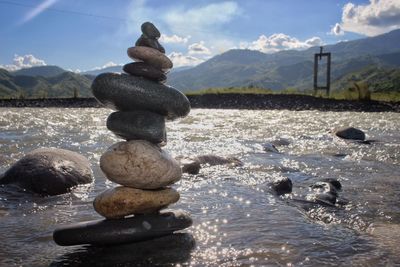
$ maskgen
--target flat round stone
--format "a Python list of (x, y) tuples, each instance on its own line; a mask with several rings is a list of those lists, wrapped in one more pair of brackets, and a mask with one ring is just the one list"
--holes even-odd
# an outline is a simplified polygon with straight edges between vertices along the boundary
[(141, 25), (141, 29), (142, 33), (149, 37), (149, 38), (158, 39), (161, 35), (159, 31), (155, 26), (155, 25), (150, 22), (146, 22)]
[(171, 60), (165, 55), (159, 51), (153, 48), (142, 46), (134, 46), (136, 47), (131, 47), (127, 49), (128, 56), (132, 59), (136, 61), (142, 61), (152, 66), (165, 72), (168, 72), (173, 66), (173, 64)]
[(169, 205), (178, 201), (180, 196), (176, 190), (169, 188), (154, 190), (144, 190), (122, 186), (118, 186), (107, 190), (98, 195), (93, 202), (94, 208), (99, 214), (109, 219), (116, 219), (123, 218), (128, 215), (153, 213), (165, 208)]
[(178, 210), (179, 211), (165, 211), (158, 214), (135, 215), (134, 217), (115, 220), (98, 220), (78, 223), (61, 227), (55, 230), (53, 234), (53, 240), (59, 245), (66, 246), (86, 244), (101, 245), (113, 245), (143, 241), (171, 234), (174, 232), (190, 227), (192, 224), (192, 220), (186, 212)]
[(113, 145), (100, 157), (100, 167), (109, 180), (121, 185), (141, 189), (157, 189), (174, 183), (180, 179), (182, 175), (181, 169), (179, 163), (166, 152), (154, 144), (141, 140), (131, 140), (133, 141), (120, 142)]
[(144, 110), (151, 111), (167, 117), (167, 119), (173, 120), (177, 118), (186, 116), (190, 111), (190, 103), (186, 96), (179, 91), (171, 87), (150, 81), (146, 79), (124, 74), (104, 73), (97, 76), (93, 82), (91, 87), (94, 97), (101, 103), (107, 107), (117, 110), (125, 111)]
[(146, 35), (142, 34), (138, 40), (136, 41), (135, 46), (141, 46), (150, 47), (155, 49), (159, 51), (164, 54), (165, 54), (165, 50), (163, 46), (159, 43), (157, 39), (152, 39), (147, 37)]
[(146, 111), (130, 111), (126, 112), (122, 111), (118, 111), (110, 114), (107, 120), (106, 124), (108, 129), (118, 136), (124, 139), (129, 140), (146, 140), (153, 143), (158, 144), (165, 145), (167, 141), (166, 138), (165, 122), (165, 118), (157, 113)]
[(157, 69), (146, 63), (142, 62), (134, 62), (124, 65), (123, 68), (124, 72), (135, 76), (139, 76), (152, 80), (159, 82), (165, 82), (167, 78), (167, 77), (163, 72), (158, 69)]

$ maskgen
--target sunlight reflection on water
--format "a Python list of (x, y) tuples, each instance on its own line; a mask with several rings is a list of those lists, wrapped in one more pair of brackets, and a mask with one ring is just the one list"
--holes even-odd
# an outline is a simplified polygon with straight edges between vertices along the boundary
[[(181, 200), (171, 207), (190, 211), (195, 224), (186, 231), (194, 236), (197, 248), (188, 248), (189, 257), (178, 257), (179, 252), (172, 252), (169, 257), (153, 257), (158, 264), (179, 263), (202, 266), (206, 265), (229, 266), (258, 265), (380, 265), (400, 263), (399, 238), (388, 234), (384, 229), (400, 229), (400, 211), (398, 203), (400, 189), (400, 121), (398, 113), (376, 113), (295, 111), (207, 110), (196, 109), (186, 118), (167, 123), (168, 144), (165, 148), (174, 156), (185, 155), (215, 154), (219, 156), (235, 156), (245, 162), (243, 167), (219, 166), (205, 167), (196, 175), (185, 175), (174, 187), (181, 193)], [(0, 187), (0, 210), (1, 226), (0, 266), (17, 265), (75, 265), (78, 258), (89, 267), (97, 257), (116, 261), (111, 255), (105, 256), (103, 251), (81, 247), (64, 248), (54, 245), (51, 235), (57, 225), (100, 218), (92, 209), (92, 200), (100, 192), (115, 185), (105, 179), (97, 163), (101, 154), (119, 139), (106, 129), (105, 122), (110, 111), (105, 109), (27, 109), (0, 109), (0, 170), (4, 171), (15, 161), (28, 152), (40, 146), (64, 148), (79, 152), (90, 159), (95, 177), (94, 184), (80, 187), (70, 194), (45, 198), (31, 197), (17, 190)], [(350, 203), (343, 207), (326, 207), (295, 202), (291, 198), (301, 197), (308, 192), (309, 185), (322, 178), (338, 178), (344, 186), (342, 194)], [(336, 139), (329, 131), (334, 128), (349, 125), (363, 129), (369, 138), (377, 141), (372, 146)], [(292, 197), (278, 197), (272, 194), (267, 183), (275, 179), (289, 177), (294, 185)], [(263, 143), (283, 137), (291, 142), (288, 146), (278, 146), (279, 153), (263, 152)], [(124, 254), (120, 260), (133, 265), (141, 260)], [(186, 237), (177, 243), (185, 244)]]

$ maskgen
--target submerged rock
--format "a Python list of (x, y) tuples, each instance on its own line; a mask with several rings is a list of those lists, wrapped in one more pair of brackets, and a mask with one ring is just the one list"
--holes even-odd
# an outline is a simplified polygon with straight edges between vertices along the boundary
[(270, 142), (270, 143), (276, 147), (277, 146), (287, 146), (291, 144), (289, 143), (291, 143), (289, 139), (283, 138), (280, 138), (276, 139)]
[(201, 155), (194, 158), (194, 160), (199, 162), (201, 164), (207, 164), (211, 166), (229, 164), (233, 166), (242, 166), (243, 164), (243, 162), (239, 159), (235, 157), (229, 157), (225, 158), (223, 157), (210, 154), (206, 154), (208, 155)]
[(43, 195), (57, 195), (67, 193), (74, 187), (80, 184), (84, 184), (91, 183), (93, 179), (92, 172), (89, 161), (81, 155), (75, 152), (67, 150), (54, 148), (40, 148), (29, 153), (14, 164), (4, 173), (0, 179), (0, 184), (15, 184), (27, 190)]
[(186, 173), (196, 175), (194, 174), (198, 174), (201, 168), (201, 165), (199, 161), (189, 158), (177, 158), (177, 160), (180, 164), (181, 165), (182, 173)]
[(102, 245), (113, 245), (143, 241), (161, 237), (186, 228), (192, 226), (192, 220), (186, 212), (180, 211), (170, 211), (157, 214), (152, 214), (136, 215), (130, 218), (110, 220), (98, 220), (78, 223), (58, 228), (54, 231), (53, 236), (54, 241), (59, 245), (64, 246), (68, 246), (85, 244)]
[(266, 143), (264, 144), (263, 145), (263, 150), (266, 152), (280, 153), (277, 148), (276, 148), (274, 144), (270, 143)]
[(335, 135), (339, 137), (344, 139), (359, 140), (365, 140), (366, 137), (364, 132), (362, 130), (351, 127), (344, 127), (346, 128), (341, 128), (335, 131)]
[(273, 181), (269, 184), (271, 188), (277, 195), (290, 194), (292, 191), (292, 186), (293, 186), (292, 182), (289, 178), (285, 177), (282, 179), (280, 179)]

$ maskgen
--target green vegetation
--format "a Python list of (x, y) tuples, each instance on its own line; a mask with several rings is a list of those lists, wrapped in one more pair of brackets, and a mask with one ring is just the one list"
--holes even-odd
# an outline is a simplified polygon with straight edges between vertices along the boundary
[[(400, 92), (389, 91), (387, 92), (369, 92), (368, 87), (364, 82), (360, 84), (356, 83), (353, 88), (349, 88), (341, 90), (336, 90), (330, 94), (329, 98), (333, 99), (344, 100), (350, 100), (367, 101), (372, 100), (392, 102), (400, 102)], [(184, 93), (189, 96), (194, 96), (208, 94), (276, 94), (299, 95), (308, 95), (318, 97), (326, 98), (325, 92), (320, 91), (315, 95), (313, 90), (308, 90), (304, 91), (293, 88), (282, 90), (273, 90), (260, 88), (238, 87), (231, 87), (227, 88), (212, 88), (201, 90), (188, 92)]]
[(214, 94), (272, 94), (273, 92), (272, 90), (260, 88), (252, 87), (230, 87), (226, 88), (210, 88), (202, 90), (193, 91), (189, 92), (185, 92), (186, 95), (193, 95)]
[[(332, 84), (332, 89), (329, 98), (335, 99), (354, 100), (365, 101), (372, 100), (398, 102), (400, 101), (400, 68), (382, 68), (375, 66), (370, 66), (358, 71), (347, 74), (336, 80)], [(281, 90), (273, 90), (251, 85), (246, 87), (228, 87), (212, 88), (186, 92), (187, 95), (218, 94), (292, 94), (313, 95), (317, 97), (326, 97), (325, 92), (323, 91), (318, 91), (316, 95), (312, 89), (304, 90), (298, 89), (291, 87)]]
[[(54, 76), (48, 77), (42, 76), (16, 75), (0, 68), (0, 99), (25, 99), (34, 98), (38, 99), (55, 98), (67, 98), (90, 97), (92, 96), (90, 88), (94, 76), (82, 75), (70, 72), (63, 72)], [(37, 71), (42, 71), (42, 74), (48, 73), (52, 73), (51, 71), (53, 67), (51, 68), (42, 68), (34, 70)], [(52, 72), (58, 72), (57, 68)], [(25, 73), (29, 73), (27, 69)]]

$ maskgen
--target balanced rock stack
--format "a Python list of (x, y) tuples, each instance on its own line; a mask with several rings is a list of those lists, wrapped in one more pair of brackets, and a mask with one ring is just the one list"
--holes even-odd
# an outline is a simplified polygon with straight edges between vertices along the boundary
[(127, 74), (104, 73), (97, 76), (92, 85), (92, 92), (96, 99), (105, 106), (118, 111), (110, 114), (107, 120), (107, 128), (118, 136), (126, 140), (113, 145), (101, 156), (100, 167), (108, 179), (120, 185), (114, 188), (106, 190), (95, 198), (94, 203), (95, 210), (107, 219), (81, 223), (58, 228), (53, 235), (55, 242), (60, 245), (94, 244), (105, 245), (141, 241), (171, 234), (175, 231), (184, 229), (192, 225), (192, 220), (186, 212), (180, 211), (160, 211), (169, 205), (179, 200), (179, 193), (170, 186), (181, 178), (182, 173), (179, 163), (159, 147), (166, 145), (167, 141), (165, 125), (165, 120), (173, 120), (177, 118), (186, 116), (190, 110), (190, 104), (185, 95), (173, 88), (163, 84), (166, 80), (166, 74), (173, 66), (171, 60), (164, 54), (165, 50), (159, 43), (160, 32), (152, 23), (146, 22), (141, 27), (143, 33), (136, 43), (134, 47), (128, 48), (128, 56), (137, 62), (127, 64), (122, 68)]

